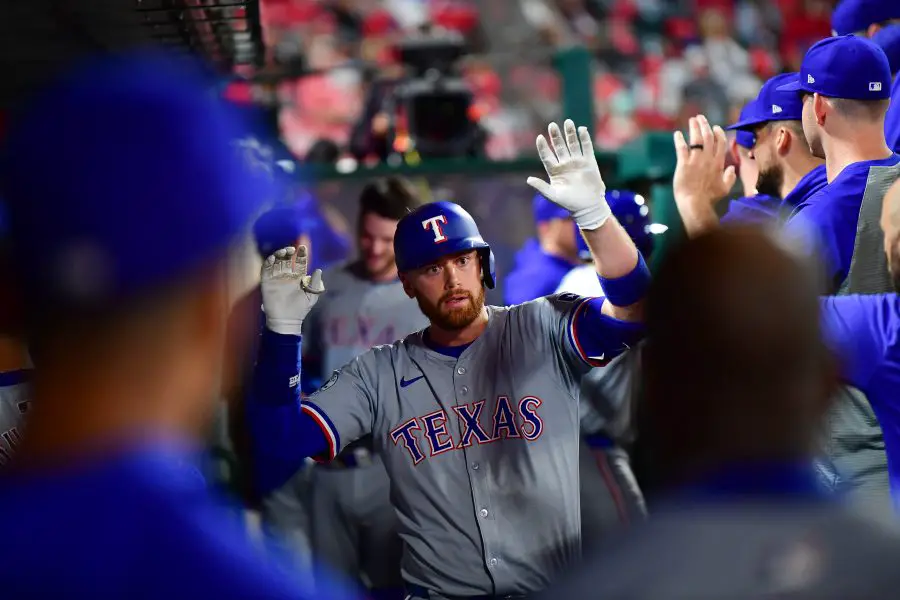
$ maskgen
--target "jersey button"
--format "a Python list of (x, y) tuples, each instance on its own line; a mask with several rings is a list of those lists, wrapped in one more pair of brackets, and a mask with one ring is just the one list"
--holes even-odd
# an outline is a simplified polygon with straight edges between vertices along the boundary
[(478, 470), (480, 469), (480, 465), (478, 462), (474, 462), (471, 466), (473, 470)]
[(489, 560), (489, 564), (491, 567), (495, 567), (498, 563), (498, 559), (496, 558), (492, 558)]
[(460, 375), (464, 375), (466, 372), (467, 371), (465, 367), (460, 366), (457, 370), (457, 373)]
[(468, 393), (469, 390), (467, 386), (462, 386), (459, 391), (460, 391), (460, 393), (464, 395)]
[(487, 509), (484, 508), (480, 510), (480, 515), (482, 518), (486, 518), (488, 516), (489, 512)]

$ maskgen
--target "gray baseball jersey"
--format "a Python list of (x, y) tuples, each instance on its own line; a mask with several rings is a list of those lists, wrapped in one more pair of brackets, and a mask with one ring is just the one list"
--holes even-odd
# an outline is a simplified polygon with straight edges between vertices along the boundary
[(837, 505), (817, 500), (806, 502), (793, 498), (781, 504), (770, 502), (703, 502), (678, 508), (660, 509), (650, 520), (613, 541), (574, 574), (547, 590), (543, 598), (614, 598), (622, 600), (713, 599), (745, 600), (754, 599), (870, 599), (894, 597), (900, 583), (900, 572), (896, 567), (896, 558), (900, 553), (900, 537), (894, 527), (857, 516)]
[[(577, 331), (585, 298), (565, 293), (510, 307), (487, 307), (489, 320), (485, 331), (456, 358), (429, 348), (422, 331), (361, 355), (333, 375), (320, 390), (303, 403), (306, 411), (324, 429), (332, 456), (350, 441), (371, 433), (391, 478), (391, 498), (400, 520), (400, 533), (404, 541), (403, 574), (406, 581), (446, 596), (498, 595), (538, 591), (580, 556), (579, 445), (579, 386), (592, 358), (584, 351), (585, 332)], [(591, 330), (587, 335), (602, 338), (606, 332)]]
[(30, 404), (30, 387), (27, 383), (29, 370), (0, 373), (0, 468), (8, 463), (21, 440), (23, 420)]
[(429, 322), (419, 310), (414, 299), (407, 297), (399, 281), (375, 284), (359, 274), (359, 264), (351, 263), (327, 270), (322, 276), (328, 287), (327, 293), (322, 302), (317, 303), (304, 322), (303, 337), (303, 354), (317, 356), (321, 361), (321, 376), (328, 377), (333, 372), (374, 346), (392, 343), (410, 333), (425, 328)]

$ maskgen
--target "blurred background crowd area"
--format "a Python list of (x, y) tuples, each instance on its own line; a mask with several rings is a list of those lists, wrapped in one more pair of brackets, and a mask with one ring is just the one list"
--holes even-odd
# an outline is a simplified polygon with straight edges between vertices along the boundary
[(555, 52), (577, 44), (589, 49), (592, 57), (595, 143), (600, 149), (615, 149), (649, 130), (672, 130), (684, 126), (688, 117), (703, 112), (716, 124), (733, 120), (743, 104), (755, 95), (763, 80), (781, 71), (797, 70), (806, 48), (830, 33), (830, 14), (836, 0), (261, 0), (260, 7), (263, 35), (273, 58), (283, 64), (302, 63), (305, 75), (278, 83), (276, 91), (283, 139), (293, 154), (302, 159), (313, 149), (329, 158), (335, 153), (352, 154), (361, 129), (384, 129), (384, 117), (371, 103), (379, 82), (399, 77), (405, 69), (396, 45), (417, 35), (453, 32), (464, 44), (463, 56), (452, 65), (475, 97), (468, 114), (484, 129), (483, 155), (499, 161), (533, 152), (534, 135), (550, 121), (561, 117), (561, 81), (552, 63)]

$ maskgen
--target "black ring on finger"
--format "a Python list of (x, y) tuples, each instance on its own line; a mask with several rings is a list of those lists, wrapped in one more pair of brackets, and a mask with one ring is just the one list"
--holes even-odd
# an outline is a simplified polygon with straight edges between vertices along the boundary
[(697, 149), (701, 150), (705, 147), (704, 146), (703, 144), (693, 144), (689, 146), (690, 151), (691, 150)]

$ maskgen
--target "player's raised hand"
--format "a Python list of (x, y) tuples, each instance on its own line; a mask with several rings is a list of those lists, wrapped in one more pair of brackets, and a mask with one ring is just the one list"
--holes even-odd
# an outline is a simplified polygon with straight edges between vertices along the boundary
[(308, 265), (308, 254), (306, 246), (300, 245), (297, 249), (290, 247), (280, 249), (264, 261), (261, 274), (261, 289), (267, 328), (279, 334), (300, 335), (303, 320), (318, 300), (319, 295), (325, 291), (321, 270), (315, 270), (311, 275), (307, 275)]
[(729, 150), (726, 134), (720, 126), (711, 127), (706, 117), (701, 115), (689, 119), (689, 143), (685, 141), (684, 135), (679, 131), (674, 132), (674, 141), (677, 161), (673, 182), (673, 189), (677, 206), (683, 217), (699, 211), (707, 211), (729, 193), (736, 180), (735, 166), (725, 167), (726, 157)]
[(605, 199), (606, 186), (600, 173), (590, 134), (585, 126), (577, 129), (572, 120), (568, 119), (564, 123), (565, 137), (556, 123), (550, 123), (548, 130), (550, 144), (542, 134), (538, 136), (536, 142), (538, 153), (549, 178), (549, 183), (535, 177), (529, 177), (526, 182), (545, 197), (569, 211), (580, 228), (588, 230), (599, 228), (612, 213)]

